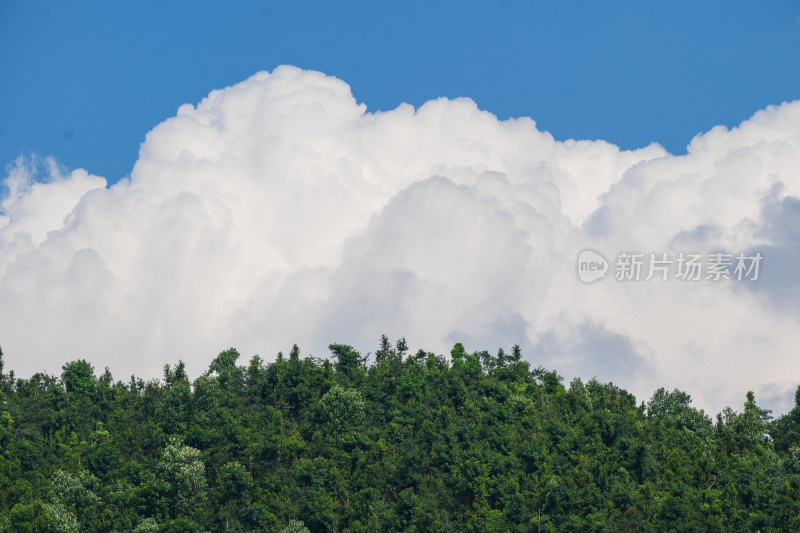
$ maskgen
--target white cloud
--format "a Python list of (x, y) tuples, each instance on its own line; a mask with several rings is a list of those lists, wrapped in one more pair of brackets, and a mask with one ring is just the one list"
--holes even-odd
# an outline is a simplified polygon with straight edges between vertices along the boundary
[[(466, 99), (430, 101), (418, 109), (405, 105), (388, 112), (370, 113), (354, 100), (346, 83), (319, 73), (284, 66), (211, 94), (195, 107), (188, 104), (148, 134), (130, 178), (107, 188), (105, 180), (80, 170), (67, 174), (51, 162), (45, 174), (23, 159), (10, 166), (0, 217), (0, 338), (9, 366), (22, 375), (42, 370), (57, 374), (62, 363), (82, 356), (122, 378), (132, 373), (158, 377), (162, 363), (183, 358), (196, 375), (218, 350), (231, 346), (269, 358), (297, 341), (305, 351), (324, 356), (328, 342), (346, 342), (370, 352), (381, 334), (407, 337), (412, 347), (444, 352), (460, 339), (472, 350), (523, 345), (530, 360), (568, 374), (614, 381), (646, 400), (657, 386), (681, 387), (712, 411), (741, 403), (745, 390), (754, 389), (781, 409), (800, 379), (798, 304), (784, 297), (800, 287), (787, 263), (800, 259), (794, 238), (780, 226), (794, 220), (800, 187), (800, 102), (767, 108), (731, 131), (718, 127), (693, 139), (686, 156), (674, 157), (656, 145), (628, 152), (602, 141), (556, 141), (527, 118), (501, 121)], [(763, 284), (747, 289), (725, 283), (600, 283), (585, 287), (576, 280), (573, 261), (586, 245), (612, 255), (620, 251), (765, 250)], [(775, 258), (783, 287), (770, 282), (770, 260)]]

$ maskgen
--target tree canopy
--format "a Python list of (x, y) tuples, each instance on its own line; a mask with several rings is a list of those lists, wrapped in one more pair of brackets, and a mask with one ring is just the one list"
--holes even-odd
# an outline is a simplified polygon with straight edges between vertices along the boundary
[(741, 410), (727, 409), (713, 417), (693, 407), (688, 392), (660, 389), (643, 402), (615, 384), (575, 378), (568, 385), (556, 371), (529, 365), (516, 345), (509, 351), (471, 353), (459, 342), (447, 357), (422, 350), (410, 353), (406, 342), (381, 337), (374, 356), (363, 356), (350, 345), (330, 344), (331, 359), (303, 357), (297, 345), (268, 364), (257, 355), (241, 365), (239, 352), (230, 348), (212, 359), (207, 372), (191, 380), (183, 363), (165, 365), (163, 379), (115, 381), (108, 368), (99, 376), (85, 359), (66, 363), (58, 377), (40, 373), (21, 379), (4, 368), (0, 350), (0, 531), (27, 532), (252, 532), (503, 531), (800, 531), (800, 386), (794, 410), (774, 420), (751, 393), (743, 390)]

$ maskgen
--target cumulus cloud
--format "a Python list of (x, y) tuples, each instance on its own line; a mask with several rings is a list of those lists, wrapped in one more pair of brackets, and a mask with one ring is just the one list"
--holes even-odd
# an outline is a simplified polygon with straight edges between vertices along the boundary
[[(500, 121), (468, 99), (441, 99), (373, 114), (355, 100), (346, 82), (315, 72), (282, 66), (211, 94), (196, 106), (188, 104), (148, 133), (130, 177), (108, 187), (104, 178), (20, 159), (9, 167), (0, 213), (0, 338), (9, 366), (24, 375), (43, 370), (55, 374), (65, 361), (83, 356), (122, 375), (159, 376), (161, 364), (183, 358), (195, 374), (205, 369), (214, 352), (229, 346), (268, 358), (298, 342), (305, 351), (321, 356), (329, 342), (348, 342), (365, 352), (373, 349), (380, 334), (406, 336), (412, 347), (446, 353), (454, 341), (463, 341), (472, 350), (522, 345), (529, 360), (574, 375), (612, 380), (646, 400), (659, 385), (689, 391), (699, 405), (713, 411), (742, 402), (745, 391), (754, 389), (781, 411), (800, 379), (800, 361), (793, 354), (800, 332), (797, 279), (791, 274), (798, 255), (794, 229), (800, 198), (800, 102), (764, 109), (731, 131), (719, 126), (693, 139), (685, 156), (673, 156), (656, 144), (628, 152), (602, 141), (558, 141), (527, 118)], [(575, 276), (575, 255), (586, 246), (613, 256), (619, 251), (763, 250), (763, 278), (751, 284), (677, 281), (581, 284)]]

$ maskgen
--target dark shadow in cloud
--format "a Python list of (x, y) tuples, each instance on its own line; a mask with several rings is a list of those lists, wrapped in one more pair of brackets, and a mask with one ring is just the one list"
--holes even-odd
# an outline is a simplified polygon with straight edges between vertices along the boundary
[(739, 290), (747, 290), (762, 297), (769, 304), (783, 310), (800, 311), (800, 273), (797, 268), (800, 263), (800, 198), (788, 197), (778, 200), (774, 196), (764, 201), (762, 209), (764, 223), (760, 237), (771, 244), (748, 253), (752, 256), (757, 250), (763, 257), (757, 281), (742, 281), (734, 286)]
[(460, 342), (466, 346), (469, 351), (479, 350), (477, 351), (487, 350), (494, 353), (498, 348), (502, 348), (509, 353), (514, 344), (519, 344), (523, 351), (523, 355), (530, 352), (531, 345), (527, 333), (529, 322), (519, 313), (515, 312), (508, 315), (496, 318), (492, 321), (478, 334), (470, 333), (460, 329), (453, 330), (446, 337), (447, 341), (453, 344)]
[(613, 225), (611, 221), (611, 211), (609, 207), (605, 205), (603, 205), (590, 214), (583, 225), (583, 229), (591, 238), (599, 238), (607, 235), (612, 229)]
[(691, 230), (683, 231), (677, 234), (670, 242), (669, 246), (672, 250), (684, 252), (694, 252), (705, 253), (711, 250), (719, 247), (718, 243), (722, 237), (722, 232), (719, 226), (707, 224), (698, 226)]
[[(794, 395), (796, 390), (796, 386), (781, 384), (764, 384), (754, 389), (756, 403), (759, 407), (773, 411), (772, 414), (776, 418), (782, 414), (788, 413), (794, 407)], [(741, 411), (743, 407), (739, 406), (737, 410)]]
[(633, 378), (646, 372), (651, 363), (636, 349), (634, 341), (629, 337), (609, 331), (599, 324), (587, 321), (571, 330), (565, 338), (552, 332), (545, 333), (532, 348), (533, 362), (554, 370), (567, 378), (578, 377), (589, 379), (595, 377), (601, 381), (630, 382)]

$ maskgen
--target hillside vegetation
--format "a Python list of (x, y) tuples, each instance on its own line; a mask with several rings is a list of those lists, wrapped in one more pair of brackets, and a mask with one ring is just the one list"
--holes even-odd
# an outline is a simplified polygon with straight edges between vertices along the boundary
[(403, 339), (393, 344), (383, 337), (376, 352), (365, 358), (348, 345), (332, 344), (330, 360), (301, 356), (297, 347), (268, 364), (256, 355), (244, 364), (234, 348), (220, 353), (202, 376), (190, 381), (182, 363), (165, 367), (163, 379), (116, 381), (108, 370), (100, 374), (84, 359), (67, 363), (60, 376), (38, 374), (23, 380), (0, 368), (0, 531), (277, 532), (456, 531), (522, 532), (539, 531), (800, 531), (800, 388), (794, 410), (777, 420), (758, 407), (752, 393), (742, 392), (742, 411), (727, 410), (713, 418), (692, 407), (688, 393), (659, 389), (644, 403), (614, 384), (576, 379), (566, 385), (557, 373), (525, 363), (520, 350), (468, 353), (457, 343), (448, 357), (422, 351), (410, 354)]

